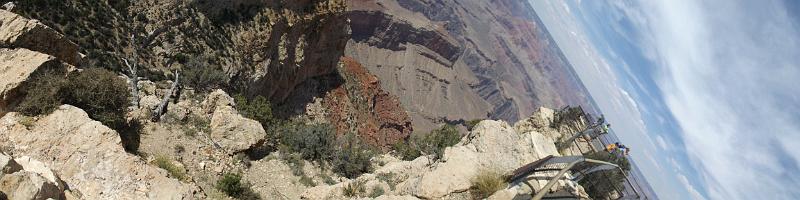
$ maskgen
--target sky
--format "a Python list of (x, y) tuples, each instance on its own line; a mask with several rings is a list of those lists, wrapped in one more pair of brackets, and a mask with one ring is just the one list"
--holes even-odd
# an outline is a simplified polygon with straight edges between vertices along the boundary
[(632, 148), (631, 156), (661, 199), (800, 199), (800, 89), (800, 2), (789, 0), (665, 0), (555, 1), (533, 0), (532, 5), (584, 83), (622, 143)]

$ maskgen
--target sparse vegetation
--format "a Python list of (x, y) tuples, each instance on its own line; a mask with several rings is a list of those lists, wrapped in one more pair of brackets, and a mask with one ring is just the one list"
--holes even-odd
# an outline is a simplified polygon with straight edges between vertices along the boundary
[(384, 194), (385, 192), (384, 188), (379, 186), (374, 186), (372, 189), (371, 193), (369, 195), (370, 198), (376, 198)]
[(478, 199), (482, 199), (488, 197), (497, 191), (504, 189), (508, 184), (502, 179), (501, 174), (493, 170), (482, 169), (478, 172), (477, 176), (473, 178), (471, 191), (472, 195)]
[(305, 163), (301, 155), (296, 153), (290, 153), (288, 154), (282, 154), (284, 158), (282, 159), (286, 161), (286, 163), (291, 167), (292, 173), (296, 176), (304, 176), (305, 174), (304, 170), (303, 169), (305, 165)]
[(29, 116), (24, 116), (24, 115), (19, 118), (19, 123), (26, 127), (26, 129), (28, 129), (32, 128), (35, 122), (34, 118)]
[(184, 85), (194, 88), (199, 91), (208, 91), (215, 88), (221, 88), (226, 86), (229, 79), (228, 75), (223, 70), (219, 65), (215, 65), (207, 62), (207, 59), (201, 56), (189, 60), (183, 67), (182, 76)]
[(377, 179), (381, 181), (386, 182), (389, 186), (391, 190), (395, 190), (395, 188), (398, 183), (396, 179), (395, 180), (396, 175), (397, 174), (393, 173), (389, 172), (391, 173), (381, 173), (377, 174)]
[(424, 154), (429, 154), (434, 155), (435, 160), (442, 157), (445, 149), (460, 142), (461, 136), (455, 126), (446, 124), (437, 129), (436, 129), (425, 135), (419, 136), (412, 136), (408, 142), (400, 142), (393, 145), (396, 155), (402, 159), (407, 161), (412, 160)]
[(276, 133), (279, 134), (280, 140), (280, 149), (283, 153), (290, 154), (294, 152), (298, 153), (303, 159), (321, 162), (329, 159), (333, 156), (335, 141), (335, 134), (331, 126), (327, 124), (306, 125), (301, 123), (288, 123), (279, 128)]
[(73, 73), (68, 76), (67, 90), (65, 92), (67, 96), (63, 99), (65, 103), (79, 107), (88, 113), (90, 117), (116, 130), (120, 130), (127, 127), (125, 116), (126, 110), (130, 103), (129, 99), (130, 93), (125, 81), (112, 72), (104, 69), (96, 68), (90, 68), (78, 73)]
[(234, 160), (248, 168), (251, 166), (251, 161), (247, 155), (243, 153), (238, 153), (234, 155)]
[(480, 122), (483, 120), (481, 119), (474, 119), (472, 120), (466, 121), (466, 126), (467, 130), (472, 131), (475, 126)]
[(375, 151), (361, 141), (355, 134), (351, 133), (342, 138), (331, 161), (332, 167), (332, 171), (345, 177), (350, 178), (354, 178), (359, 176), (364, 173), (372, 171), (371, 158), (375, 155)]
[(310, 187), (312, 187), (316, 186), (316, 183), (309, 177), (305, 175), (301, 175), (303, 176), (300, 176), (299, 182), (303, 185)]
[(271, 125), (274, 119), (273, 117), (271, 103), (263, 96), (257, 96), (251, 100), (248, 100), (244, 95), (238, 94), (233, 96), (237, 106), (237, 110), (244, 116), (251, 119), (258, 121), (263, 125), (261, 126), (267, 127)]
[(445, 148), (452, 146), (456, 144), (460, 141), (461, 137), (456, 128), (452, 125), (446, 124), (421, 138), (417, 144), (421, 148), (423, 153), (428, 153), (434, 155), (437, 159), (443, 157), (444, 152)]
[(160, 155), (159, 155), (154, 159), (153, 164), (160, 168), (165, 169), (170, 175), (170, 176), (179, 180), (183, 181), (187, 180), (187, 177), (184, 168), (174, 164), (173, 161), (166, 156)]
[(345, 197), (361, 197), (366, 191), (365, 185), (364, 181), (360, 180), (355, 180), (348, 184), (343, 188), (343, 193)]
[(324, 183), (328, 185), (331, 185), (336, 184), (336, 181), (329, 175), (325, 173), (323, 173), (319, 175), (323, 182)]
[(421, 156), (420, 150), (416, 148), (417, 147), (413, 144), (409, 142), (405, 141), (399, 141), (399, 142), (393, 145), (394, 152), (395, 156), (397, 156), (401, 159), (403, 160), (410, 161), (415, 159), (420, 156)]
[(184, 120), (184, 124), (185, 124), (183, 131), (184, 131), (184, 135), (191, 137), (192, 137), (196, 136), (198, 132), (209, 133), (210, 131), (210, 121), (204, 117), (193, 114), (189, 114)]
[(28, 116), (35, 116), (43, 114), (49, 114), (62, 104), (64, 87), (67, 82), (65, 76), (65, 72), (61, 72), (53, 69), (46, 69), (34, 76), (25, 89), (26, 93), (24, 97), (16, 107), (16, 111)]
[(241, 175), (234, 173), (225, 173), (221, 179), (217, 183), (215, 187), (229, 196), (235, 198), (245, 200), (252, 200), (261, 199), (260, 196), (251, 189), (249, 183), (243, 182), (241, 180)]
[(140, 124), (136, 121), (127, 121), (125, 117), (130, 101), (128, 100), (130, 95), (126, 82), (115, 74), (107, 70), (99, 68), (90, 68), (79, 72), (74, 72), (65, 77), (65, 72), (52, 69), (43, 71), (37, 74), (25, 89), (26, 93), (16, 108), (17, 111), (29, 116), (49, 114), (62, 104), (69, 104), (82, 109), (93, 119), (119, 132), (125, 149), (129, 152), (135, 153), (138, 149)]

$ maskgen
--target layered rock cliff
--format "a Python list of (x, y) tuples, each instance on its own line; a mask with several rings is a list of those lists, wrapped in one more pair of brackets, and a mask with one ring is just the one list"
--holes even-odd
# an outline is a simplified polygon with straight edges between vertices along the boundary
[(561, 107), (567, 105), (588, 105), (589, 100), (583, 93), (583, 87), (542, 25), (537, 19), (533, 10), (525, 1), (468, 1), (434, 0), (348, 0), (347, 10), (353, 35), (346, 48), (345, 55), (354, 58), (382, 80), (383, 87), (400, 98), (403, 106), (411, 112), (416, 130), (429, 130), (437, 123), (484, 118), (501, 119), (513, 122), (533, 112), (537, 106)]

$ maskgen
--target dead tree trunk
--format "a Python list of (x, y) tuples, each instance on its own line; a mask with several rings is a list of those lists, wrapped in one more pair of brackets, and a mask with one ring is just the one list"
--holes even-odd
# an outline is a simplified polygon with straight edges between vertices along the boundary
[(159, 121), (161, 117), (166, 112), (167, 106), (168, 106), (170, 97), (174, 95), (178, 89), (179, 85), (179, 74), (177, 70), (175, 72), (175, 79), (170, 89), (165, 95), (158, 107), (153, 111), (153, 121)]
[(138, 83), (139, 79), (138, 74), (138, 54), (137, 45), (135, 45), (135, 40), (133, 35), (131, 35), (130, 42), (133, 48), (132, 53), (133, 55), (130, 62), (126, 59), (122, 59), (128, 68), (128, 73), (127, 77), (129, 81), (131, 89), (132, 103), (133, 106), (138, 109), (139, 107), (139, 103), (140, 99), (139, 98)]

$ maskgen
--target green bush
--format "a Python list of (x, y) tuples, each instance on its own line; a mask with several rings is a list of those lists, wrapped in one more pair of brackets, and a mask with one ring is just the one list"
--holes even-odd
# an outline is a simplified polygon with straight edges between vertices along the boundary
[(61, 105), (64, 95), (62, 92), (67, 81), (65, 77), (65, 73), (57, 70), (43, 70), (42, 72), (34, 76), (25, 88), (26, 93), (16, 108), (16, 111), (28, 116), (35, 116), (43, 114), (48, 114), (54, 111), (57, 107)]
[(289, 154), (293, 152), (299, 153), (303, 159), (315, 161), (324, 161), (331, 158), (333, 154), (335, 145), (335, 134), (332, 127), (327, 124), (306, 125), (301, 123), (291, 122), (281, 126), (276, 132), (279, 136), (282, 153)]
[(366, 187), (364, 182), (359, 180), (356, 180), (346, 185), (343, 189), (343, 193), (345, 197), (359, 197), (365, 193), (366, 191)]
[(305, 175), (302, 175), (299, 180), (299, 182), (303, 185), (308, 187), (312, 187), (316, 186), (316, 183), (309, 177)]
[(156, 156), (155, 161), (154, 159), (153, 164), (160, 168), (165, 169), (172, 177), (182, 181), (188, 180), (184, 168), (174, 164), (168, 157), (161, 155), (158, 156)]
[(265, 97), (261, 96), (257, 96), (251, 100), (248, 100), (244, 95), (238, 94), (233, 96), (236, 103), (237, 111), (246, 117), (260, 122), (263, 127), (267, 127), (271, 125), (274, 119), (273, 120), (272, 108), (270, 103)]
[(400, 159), (410, 161), (424, 154), (429, 154), (434, 155), (434, 158), (437, 159), (442, 157), (445, 149), (456, 144), (460, 141), (461, 136), (455, 126), (447, 124), (442, 126), (438, 129), (434, 130), (427, 134), (422, 136), (414, 136), (410, 137), (408, 142), (401, 141), (393, 145), (394, 152)]
[(461, 140), (461, 136), (455, 126), (447, 124), (438, 129), (434, 130), (430, 133), (418, 139), (416, 143), (422, 151), (422, 152), (431, 154), (435, 156), (435, 158), (442, 158), (445, 149), (456, 144)]
[(189, 60), (184, 66), (182, 70), (182, 81), (184, 85), (200, 91), (208, 91), (211, 89), (225, 87), (229, 79), (228, 75), (223, 70), (220, 66), (210, 64), (202, 60), (203, 57), (196, 57)]
[(88, 113), (90, 117), (116, 130), (120, 130), (127, 127), (125, 116), (126, 110), (130, 103), (129, 99), (130, 93), (126, 81), (118, 77), (112, 72), (104, 69), (96, 68), (90, 68), (78, 73), (71, 73), (68, 77), (68, 82), (66, 86), (66, 97), (63, 99), (65, 103), (81, 108)]
[(466, 121), (465, 125), (466, 125), (467, 130), (472, 131), (475, 126), (480, 122), (483, 120), (481, 119), (475, 119), (467, 121)]
[(21, 116), (18, 121), (20, 121), (18, 122), (27, 128), (25, 129), (29, 129), (34, 126), (35, 121), (36, 121), (33, 117), (27, 116)]
[(401, 159), (403, 160), (410, 161), (415, 159), (421, 155), (420, 151), (416, 148), (416, 146), (406, 141), (399, 141), (399, 142), (393, 145), (394, 152), (395, 156), (397, 156)]
[(82, 109), (92, 118), (119, 132), (125, 149), (129, 152), (135, 153), (138, 148), (140, 124), (136, 121), (128, 122), (125, 117), (129, 103), (130, 92), (126, 82), (111, 71), (99, 68), (90, 68), (79, 72), (73, 72), (65, 77), (66, 72), (53, 69), (45, 70), (34, 75), (31, 82), (25, 86), (26, 94), (14, 110), (29, 116), (48, 114), (62, 104), (69, 104)]
[(381, 181), (386, 182), (389, 186), (391, 190), (395, 190), (396, 185), (398, 184), (398, 180), (394, 177), (396, 177), (396, 174), (392, 172), (388, 172), (390, 173), (381, 173), (377, 174), (377, 179)]
[(216, 183), (216, 188), (231, 197), (239, 199), (261, 199), (260, 196), (251, 189), (249, 183), (242, 183), (240, 174), (231, 173), (227, 173)]
[(325, 173), (323, 173), (318, 176), (324, 181), (322, 182), (328, 185), (331, 185), (336, 184), (336, 180), (335, 180), (329, 175)]
[(345, 177), (350, 178), (354, 178), (359, 176), (364, 173), (372, 171), (371, 158), (375, 155), (375, 151), (358, 139), (355, 135), (351, 133), (345, 136), (341, 141), (331, 161), (332, 167), (332, 171)]
[(385, 192), (384, 188), (380, 186), (374, 186), (370, 194), (369, 195), (370, 198), (376, 198), (384, 194)]

